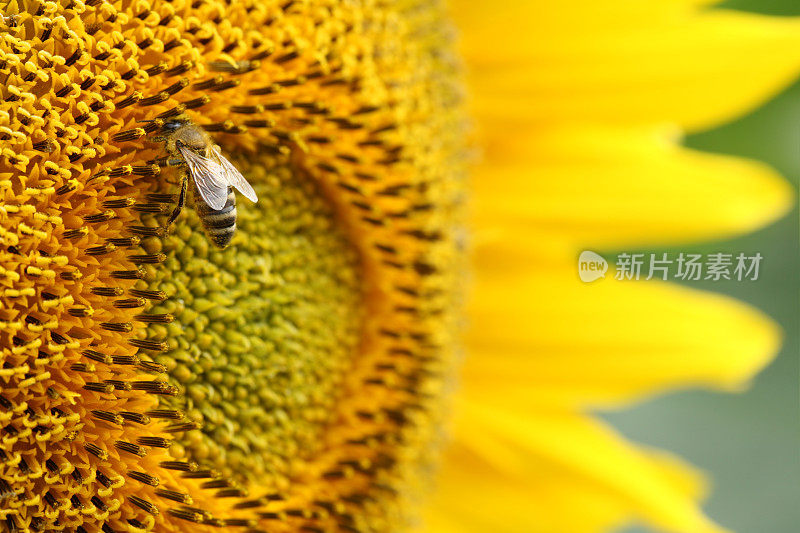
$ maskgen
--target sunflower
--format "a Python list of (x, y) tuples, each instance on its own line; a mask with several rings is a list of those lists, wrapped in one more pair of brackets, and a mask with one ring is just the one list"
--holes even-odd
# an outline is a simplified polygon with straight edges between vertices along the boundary
[[(0, 64), (1, 293), (0, 516), (11, 531), (374, 531), (400, 530), (412, 524), (439, 456), (459, 359), (465, 260), (465, 174), (469, 154), (462, 74), (445, 8), (436, 1), (194, 1), (11, 0), (3, 6)], [(550, 6), (536, 2), (486, 6), (473, 2), (455, 9), (463, 19), (464, 55), (477, 70), (472, 84), (491, 180), (477, 175), (472, 192), (477, 287), (468, 306), (472, 324), (453, 449), (447, 456), (430, 528), (465, 531), (464, 519), (482, 531), (594, 531), (633, 516), (673, 530), (714, 530), (692, 504), (700, 482), (668, 457), (635, 450), (583, 414), (587, 407), (617, 403), (668, 387), (701, 383), (736, 387), (768, 360), (778, 340), (772, 323), (734, 302), (663, 286), (575, 285), (573, 263), (577, 247), (700, 238), (744, 231), (772, 219), (789, 205), (787, 187), (760, 165), (688, 152), (675, 145), (676, 127), (704, 127), (744, 110), (787, 82), (800, 65), (795, 23), (698, 11), (688, 3)], [(171, 225), (187, 170), (161, 142), (176, 122), (203, 129), (257, 192), (257, 204), (240, 198), (232, 246), (219, 250), (208, 237), (197, 190)], [(677, 60), (678, 43), (693, 57)], [(527, 22), (542, 33), (532, 40)]]

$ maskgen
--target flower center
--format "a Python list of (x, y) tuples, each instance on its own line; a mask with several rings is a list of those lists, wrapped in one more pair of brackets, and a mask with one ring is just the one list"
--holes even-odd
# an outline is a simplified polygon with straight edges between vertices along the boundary
[[(201, 430), (179, 434), (172, 453), (215, 469), (227, 477), (246, 480), (285, 477), (293, 464), (314, 452), (319, 433), (333, 411), (338, 383), (349, 365), (359, 336), (359, 289), (355, 254), (333, 219), (332, 211), (311, 182), (271, 155), (232, 159), (256, 190), (260, 201), (255, 205), (237, 194), (237, 228), (232, 247), (218, 251), (205, 234), (191, 198), (166, 239), (160, 242), (167, 259), (160, 267), (151, 288), (163, 290), (171, 297), (152, 312), (173, 314), (176, 320), (168, 325), (152, 325), (150, 336), (169, 339), (172, 350), (156, 359), (169, 369), (169, 379), (186, 393), (161, 399), (164, 407), (181, 409)], [(157, 248), (159, 240), (144, 245)]]

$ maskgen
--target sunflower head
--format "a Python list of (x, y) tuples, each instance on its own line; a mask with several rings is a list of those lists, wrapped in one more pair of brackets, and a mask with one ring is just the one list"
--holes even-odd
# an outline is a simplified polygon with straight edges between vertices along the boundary
[[(0, 46), (0, 349), (0, 516), (11, 530), (172, 531), (236, 525), (256, 531), (307, 531), (383, 529), (401, 522), (433, 446), (453, 345), (455, 288), (461, 266), (459, 243), (462, 150), (458, 76), (440, 6), (322, 1), (59, 1), (11, 0), (2, 10)], [(185, 171), (162, 138), (164, 125), (179, 116), (202, 128), (255, 189), (260, 202), (238, 201), (236, 232), (230, 247), (219, 251), (207, 238), (193, 190), (176, 223), (168, 225)]]

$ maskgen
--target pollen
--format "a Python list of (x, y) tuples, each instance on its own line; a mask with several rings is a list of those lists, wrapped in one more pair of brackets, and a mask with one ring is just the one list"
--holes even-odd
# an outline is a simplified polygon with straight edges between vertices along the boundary
[[(0, 25), (0, 517), (9, 531), (211, 531), (223, 526), (248, 531), (385, 531), (403, 529), (435, 456), (455, 359), (460, 274), (463, 270), (461, 218), (465, 159), (459, 73), (443, 8), (435, 2), (259, 1), (12, 0), (4, 4)], [(218, 251), (206, 237), (190, 199), (175, 224), (165, 225), (180, 192), (179, 173), (156, 138), (165, 120), (180, 114), (206, 130), (259, 194), (258, 204), (237, 198), (238, 228), (229, 249)]]

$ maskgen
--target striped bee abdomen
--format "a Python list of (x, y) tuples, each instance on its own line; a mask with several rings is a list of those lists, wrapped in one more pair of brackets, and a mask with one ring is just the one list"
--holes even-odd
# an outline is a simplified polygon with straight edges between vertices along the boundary
[(218, 210), (213, 209), (196, 194), (196, 211), (200, 219), (206, 233), (210, 240), (218, 247), (222, 249), (227, 247), (231, 241), (236, 229), (236, 221), (237, 215), (235, 194), (232, 188), (229, 186), (226, 203), (222, 209)]

